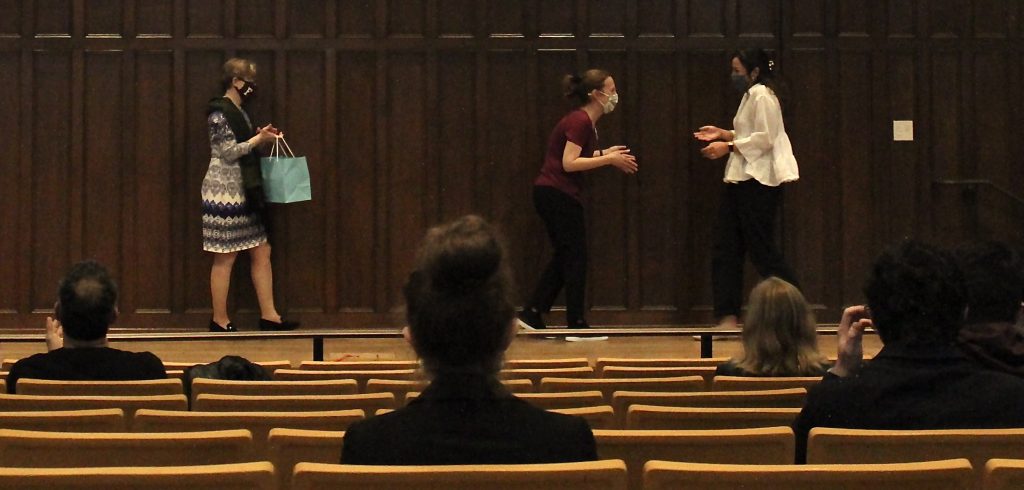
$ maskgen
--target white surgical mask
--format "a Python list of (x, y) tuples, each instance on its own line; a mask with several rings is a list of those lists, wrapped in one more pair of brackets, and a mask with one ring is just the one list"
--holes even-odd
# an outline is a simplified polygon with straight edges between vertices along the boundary
[(611, 113), (615, 108), (619, 101), (619, 97), (617, 93), (613, 94), (607, 94), (602, 91), (598, 91), (602, 94), (608, 96), (608, 101), (601, 103), (604, 115), (605, 114)]

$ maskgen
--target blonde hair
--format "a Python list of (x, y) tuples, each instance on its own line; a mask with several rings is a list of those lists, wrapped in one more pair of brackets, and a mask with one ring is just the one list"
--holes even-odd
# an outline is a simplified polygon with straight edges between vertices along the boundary
[(776, 277), (769, 277), (758, 284), (751, 292), (746, 320), (743, 328), (742, 339), (745, 354), (736, 362), (738, 367), (752, 373), (769, 376), (802, 376), (819, 374), (826, 360), (818, 350), (815, 318), (801, 292), (793, 285)]
[(239, 58), (231, 58), (224, 63), (223, 68), (222, 81), (223, 89), (226, 90), (231, 84), (234, 78), (246, 80), (251, 80), (255, 78), (257, 70), (255, 64), (247, 59)]

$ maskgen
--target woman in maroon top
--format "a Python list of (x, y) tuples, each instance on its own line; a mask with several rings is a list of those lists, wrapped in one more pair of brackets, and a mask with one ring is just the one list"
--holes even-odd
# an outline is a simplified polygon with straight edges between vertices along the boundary
[(589, 326), (584, 317), (585, 276), (587, 264), (583, 205), (580, 196), (583, 184), (581, 172), (609, 165), (613, 166), (628, 174), (636, 173), (638, 167), (636, 160), (625, 146), (613, 146), (603, 150), (599, 150), (596, 123), (603, 115), (613, 111), (618, 101), (618, 96), (613, 78), (605, 70), (591, 69), (580, 75), (567, 75), (562, 82), (566, 97), (577, 107), (560, 120), (551, 134), (540, 174), (534, 182), (533, 199), (536, 210), (544, 222), (554, 250), (554, 255), (542, 275), (529, 302), (518, 318), (527, 326), (533, 328), (546, 328), (541, 314), (549, 312), (556, 297), (564, 285), (566, 292), (567, 323), (569, 328), (585, 328)]

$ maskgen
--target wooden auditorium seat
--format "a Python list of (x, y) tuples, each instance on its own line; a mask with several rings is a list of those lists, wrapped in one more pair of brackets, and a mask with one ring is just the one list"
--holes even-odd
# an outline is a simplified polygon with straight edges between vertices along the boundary
[(196, 396), (192, 410), (201, 411), (323, 411), (360, 409), (370, 413), (381, 408), (396, 408), (396, 401), (394, 395), (390, 393), (371, 393), (367, 394), (343, 395), (302, 395), (280, 396), (264, 396), (205, 394)]
[(182, 383), (180, 379), (133, 380), (129, 381), (80, 381), (48, 380), (24, 378), (17, 381), (16, 388), (18, 395), (67, 396), (144, 396), (177, 395), (183, 394)]
[(358, 383), (354, 380), (327, 380), (305, 381), (247, 381), (219, 380), (203, 378), (198, 378), (192, 381), (191, 390), (193, 402), (197, 396), (207, 394), (230, 395), (265, 396), (325, 395), (350, 395), (358, 393)]
[(135, 412), (140, 409), (177, 410), (183, 411), (188, 410), (188, 404), (184, 395), (135, 396), (77, 396), (73, 397), (59, 396), (24, 395), (12, 395), (0, 394), (0, 411), (51, 411), (97, 409), (118, 408), (123, 410), (130, 427)]
[(274, 380), (293, 381), (326, 380), (331, 379), (355, 379), (359, 385), (360, 392), (365, 392), (368, 379), (418, 380), (423, 378), (422, 373), (414, 369), (392, 370), (305, 370), (281, 369), (274, 372)]
[(796, 408), (724, 408), (664, 407), (644, 405), (631, 405), (627, 411), (625, 427), (629, 429), (664, 429), (687, 430), (710, 429), (735, 429), (786, 426), (790, 427), (802, 409)]
[(324, 431), (296, 429), (275, 428), (270, 430), (267, 440), (269, 451), (269, 459), (274, 465), (277, 474), (280, 490), (290, 489), (293, 469), (296, 464), (302, 462), (336, 464), (340, 461), (345, 431)]
[[(405, 404), (419, 395), (430, 383), (425, 380), (415, 381), (387, 380), (369, 379), (365, 388), (367, 393), (376, 393), (381, 392), (392, 393), (400, 403)], [(527, 393), (532, 393), (534, 385), (532, 381), (528, 379), (513, 379), (509, 380), (501, 380), (502, 384), (511, 392), (516, 394)]]
[[(264, 368), (268, 374), (271, 374), (278, 369), (291, 369), (291, 362), (287, 360), (277, 360), (275, 361), (251, 361), (251, 362)], [(198, 365), (208, 364), (210, 362), (187, 362), (163, 361), (163, 364), (166, 370), (172, 370), (183, 371), (184, 369)]]
[(594, 490), (624, 490), (626, 486), (626, 468), (621, 460), (546, 464), (508, 465), (395, 466), (345, 465), (310, 463), (300, 463), (295, 466), (291, 489), (300, 490), (330, 488), (335, 490), (376, 489), (429, 490), (474, 490), (485, 488), (492, 490)]
[(413, 360), (397, 360), (393, 361), (302, 361), (298, 369), (303, 370), (340, 371), (354, 370), (358, 371), (369, 370), (418, 370), (420, 367), (419, 361)]
[(631, 405), (644, 405), (685, 407), (754, 408), (802, 408), (806, 397), (806, 388), (791, 388), (793, 389), (776, 390), (723, 392), (663, 392), (615, 391), (611, 401), (616, 413), (625, 425), (625, 417)]
[(673, 392), (702, 391), (705, 387), (705, 379), (699, 376), (688, 376), (672, 378), (631, 378), (619, 379), (597, 378), (543, 378), (539, 386), (539, 392), (555, 392), (588, 391), (596, 390), (601, 391), (605, 400), (611, 401), (613, 392), (626, 390), (633, 391), (666, 391)]
[(595, 368), (599, 376), (603, 377), (603, 369), (610, 366), (653, 367), (717, 367), (717, 365), (727, 362), (730, 359), (726, 357), (712, 358), (620, 358), (600, 357), (596, 359)]
[(554, 409), (548, 411), (581, 417), (585, 419), (592, 429), (611, 429), (618, 428), (617, 420), (614, 412), (611, 406), (606, 405), (596, 406), (574, 408)]
[(711, 381), (714, 376), (716, 368), (712, 367), (695, 366), (685, 367), (656, 367), (610, 366), (606, 366), (602, 371), (601, 377), (606, 379), (623, 378), (663, 378), (693, 376), (701, 376), (705, 382), (705, 389), (710, 391)]
[(253, 439), (250, 431), (244, 429), (200, 432), (135, 433), (125, 432), (116, 433), (48, 432), (0, 429), (0, 460), (4, 466), (52, 468), (61, 467), (92, 467), (116, 465), (121, 466), (173, 466), (241, 463), (253, 460)]
[(914, 463), (855, 465), (739, 465), (650, 461), (644, 467), (644, 490), (731, 490), (745, 488), (764, 490), (809, 490), (832, 489), (855, 490), (963, 490), (971, 487), (973, 475), (970, 463), (964, 459)]
[(794, 388), (803, 388), (808, 389), (818, 384), (822, 378), (820, 376), (816, 377), (748, 377), (726, 376), (715, 376), (712, 381), (711, 391), (718, 391), (770, 390)]
[(235, 464), (146, 467), (57, 468), (0, 468), (0, 488), (34, 489), (41, 490), (72, 488), (80, 490), (103, 490), (120, 489), (187, 490), (206, 489), (229, 490), (271, 490), (276, 488), (273, 465), (268, 461)]
[(642, 490), (644, 464), (651, 460), (663, 460), (711, 463), (750, 464), (792, 464), (795, 445), (793, 431), (787, 427), (728, 430), (595, 430), (594, 434), (597, 444), (599, 459), (619, 459), (625, 461), (629, 477), (629, 489)]
[(604, 396), (600, 391), (592, 390), (591, 391), (573, 392), (543, 393), (524, 393), (516, 394), (516, 396), (524, 400), (537, 407), (550, 410), (553, 409), (565, 409), (598, 406), (605, 404)]
[(988, 461), (984, 466), (983, 470), (984, 472), (982, 490), (1016, 490), (1024, 488), (1024, 460), (1018, 459), (1010, 459), (996, 458)]
[(578, 378), (594, 378), (594, 370), (588, 366), (582, 367), (544, 368), (528, 368), (506, 369), (500, 371), (499, 376), (503, 379), (530, 379), (535, 385), (539, 384), (541, 379), (547, 377)]
[(34, 411), (0, 412), (0, 428), (10, 429), (61, 432), (123, 432), (127, 430), (127, 422), (124, 411), (118, 408), (104, 409), (57, 411)]
[(506, 359), (502, 368), (507, 370), (514, 369), (542, 369), (561, 368), (590, 367), (588, 358), (561, 358), (559, 359)]

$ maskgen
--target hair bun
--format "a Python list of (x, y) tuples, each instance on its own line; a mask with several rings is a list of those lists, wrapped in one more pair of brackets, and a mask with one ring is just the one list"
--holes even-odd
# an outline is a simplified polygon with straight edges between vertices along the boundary
[(439, 256), (430, 269), (429, 274), (432, 279), (433, 286), (437, 291), (456, 293), (465, 293), (481, 287), (497, 273), (501, 263), (501, 252), (497, 247), (468, 247), (452, 250)]

